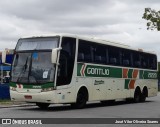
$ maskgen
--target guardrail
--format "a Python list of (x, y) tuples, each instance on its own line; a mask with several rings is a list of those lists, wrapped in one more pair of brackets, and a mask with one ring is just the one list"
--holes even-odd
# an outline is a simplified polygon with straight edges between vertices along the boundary
[(0, 99), (10, 99), (9, 86), (9, 84), (0, 84)]

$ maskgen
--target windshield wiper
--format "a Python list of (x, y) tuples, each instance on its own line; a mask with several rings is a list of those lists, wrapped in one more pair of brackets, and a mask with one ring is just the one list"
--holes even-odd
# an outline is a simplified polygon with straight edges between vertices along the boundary
[(27, 56), (26, 62), (24, 66), (24, 72), (25, 72), (28, 66), (27, 67), (28, 58)]
[(19, 76), (17, 80), (18, 83), (21, 78), (22, 74), (24, 74), (25, 73), (28, 66), (27, 67), (28, 58), (28, 56), (25, 63), (22, 67), (22, 71), (21, 71)]

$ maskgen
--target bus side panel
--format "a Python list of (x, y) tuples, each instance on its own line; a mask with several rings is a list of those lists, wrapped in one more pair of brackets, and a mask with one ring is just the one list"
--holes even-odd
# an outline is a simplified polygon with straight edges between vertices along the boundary
[(150, 79), (149, 81), (148, 79), (148, 97), (157, 96), (158, 90), (158, 80), (153, 79), (155, 80)]
[(100, 99), (101, 100), (113, 100), (119, 98), (126, 98), (126, 93), (124, 89), (124, 80), (120, 79), (112, 78), (105, 78), (105, 84), (98, 85), (100, 86), (100, 93), (101, 91), (100, 96), (101, 94)]
[(124, 79), (108, 78), (80, 78), (79, 83), (82, 84), (86, 85), (88, 89), (89, 90), (93, 91), (89, 93), (89, 101), (103, 100), (107, 100), (122, 99), (133, 97), (133, 94), (130, 93), (134, 93), (134, 90), (132, 89), (125, 89), (124, 83), (125, 85), (125, 81)]
[(61, 88), (60, 86), (58, 90), (56, 90), (56, 94), (57, 102), (60, 103), (67, 103), (74, 102), (74, 100), (75, 96), (74, 98), (75, 93), (75, 89), (74, 91), (75, 87), (76, 86), (73, 86), (69, 88)]
[(92, 86), (93, 89), (92, 98), (91, 100), (112, 100), (116, 98), (116, 96), (115, 91), (116, 87), (114, 83), (114, 80), (110, 78), (93, 78), (92, 81), (93, 81)]
[(104, 81), (106, 82), (103, 84), (99, 86), (101, 87), (100, 90), (102, 91), (101, 94), (101, 98), (99, 99), (104, 100), (113, 100), (115, 97), (115, 85), (113, 83), (113, 79), (107, 78), (106, 77)]
[(125, 89), (124, 83), (125, 85), (125, 80), (123, 79), (115, 79), (114, 78), (113, 83), (115, 86), (115, 98), (117, 99), (128, 98), (126, 97), (130, 95), (130, 91), (127, 89)]

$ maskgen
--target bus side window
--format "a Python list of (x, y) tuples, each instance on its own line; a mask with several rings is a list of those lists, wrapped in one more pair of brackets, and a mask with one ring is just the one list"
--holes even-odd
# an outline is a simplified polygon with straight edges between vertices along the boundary
[(117, 59), (115, 58), (110, 58), (110, 63), (114, 65), (116, 65), (117, 61)]
[(134, 66), (140, 68), (141, 66), (141, 62), (139, 61), (135, 61), (134, 65), (136, 65)]
[(133, 67), (140, 68), (142, 68), (141, 63), (140, 57), (140, 53), (138, 52), (133, 52), (132, 57), (133, 55)]
[(142, 55), (141, 53), (141, 62), (142, 68), (147, 69), (148, 67), (148, 58), (147, 54), (143, 53)]
[(62, 50), (60, 52), (59, 65), (57, 75), (57, 86), (63, 85), (67, 85), (70, 84), (72, 77), (74, 65), (75, 57), (76, 40), (75, 38), (63, 37), (62, 40), (62, 46), (61, 44)]
[(68, 76), (67, 78), (68, 70), (68, 66), (69, 60), (68, 62), (69, 58), (67, 54), (66, 56), (65, 52), (64, 54), (62, 50), (61, 53), (59, 61), (59, 65), (57, 75), (57, 86), (62, 85), (66, 85), (68, 82), (68, 78), (67, 80)]
[(79, 62), (83, 62), (84, 60), (84, 53), (78, 53), (78, 58)]
[(101, 64), (106, 64), (107, 63), (106, 60), (107, 62), (106, 55), (107, 55), (106, 50), (106, 46), (98, 44), (94, 44), (94, 63)]
[(129, 50), (123, 49), (122, 50), (122, 65), (125, 66), (130, 67), (131, 65), (131, 52)]
[(129, 60), (125, 59), (127, 60), (123, 60), (123, 65), (125, 66), (129, 66)]
[(77, 61), (79, 62), (83, 62), (92, 63), (93, 59), (93, 51), (94, 49), (92, 47), (92, 43), (88, 42), (89, 41), (79, 40), (78, 54), (78, 58)]
[(152, 69), (156, 70), (157, 68), (157, 57), (154, 55), (149, 55), (149, 69)]
[(108, 51), (109, 59), (109, 64), (118, 66), (119, 64), (120, 66), (120, 49), (115, 47), (110, 46)]

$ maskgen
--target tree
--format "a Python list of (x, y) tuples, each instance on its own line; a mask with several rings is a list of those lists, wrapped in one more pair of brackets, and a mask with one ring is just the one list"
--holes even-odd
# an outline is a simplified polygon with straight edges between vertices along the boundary
[(148, 29), (152, 30), (157, 29), (157, 31), (160, 31), (160, 11), (157, 11), (153, 9), (149, 8), (145, 8), (145, 11), (142, 18), (147, 20), (148, 21), (147, 24), (147, 30), (150, 30)]

